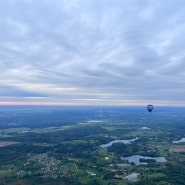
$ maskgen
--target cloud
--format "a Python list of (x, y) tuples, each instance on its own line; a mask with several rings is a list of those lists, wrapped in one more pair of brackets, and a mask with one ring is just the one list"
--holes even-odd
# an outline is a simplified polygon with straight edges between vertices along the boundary
[(2, 91), (0, 98), (2, 102), (7, 92), (6, 101), (24, 101), (37, 99), (37, 101), (71, 102), (87, 102), (96, 104), (100, 104), (124, 102), (157, 102), (172, 101), (179, 101), (179, 103), (185, 102), (184, 94), (185, 88), (184, 84), (185, 82), (183, 66), (185, 55), (184, 34), (185, 28), (183, 8), (185, 4), (183, 1), (157, 1), (151, 0), (147, 1), (143, 0), (139, 1), (133, 0), (119, 0), (114, 2), (110, 0), (91, 1), (91, 0), (52, 1), (46, 0), (44, 2), (24, 0), (1, 0), (0, 15), (0, 22), (1, 26), (0, 35), (0, 87)]

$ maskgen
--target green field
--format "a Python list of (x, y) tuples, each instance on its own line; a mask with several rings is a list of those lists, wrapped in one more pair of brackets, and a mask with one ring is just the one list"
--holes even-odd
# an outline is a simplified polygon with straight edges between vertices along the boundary
[[(29, 130), (25, 128), (8, 129), (1, 131), (0, 164), (0, 184), (3, 185), (44, 184), (50, 184), (55, 185), (66, 184), (83, 185), (87, 184), (94, 185), (98, 184), (107, 185), (121, 184), (119, 185), (133, 184), (137, 185), (142, 184), (172, 184), (181, 184), (185, 179), (185, 172), (184, 168), (185, 160), (185, 148), (183, 143), (175, 144), (171, 143), (173, 138), (178, 138), (182, 131), (177, 129), (174, 133), (174, 127), (162, 127), (159, 125), (150, 129), (142, 129), (141, 124), (134, 123), (135, 125), (124, 123), (102, 122), (100, 123), (95, 123), (81, 124), (68, 127), (48, 128), (41, 129), (35, 128)], [(128, 161), (122, 160), (121, 157), (133, 156), (131, 155), (140, 155), (154, 157), (165, 157), (167, 161), (160, 163), (153, 160), (144, 160), (148, 165), (137, 165), (133, 162), (126, 166), (121, 167), (117, 164), (128, 164)], [(129, 140), (137, 137), (139, 139), (128, 144), (119, 142), (105, 148), (99, 146), (115, 140)], [(135, 173), (139, 174), (135, 178), (127, 179)]]

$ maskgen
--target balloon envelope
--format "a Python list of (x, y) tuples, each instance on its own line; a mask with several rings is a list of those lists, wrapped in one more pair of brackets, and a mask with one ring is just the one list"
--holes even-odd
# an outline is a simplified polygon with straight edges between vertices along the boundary
[(153, 105), (147, 105), (146, 107), (149, 112), (151, 112), (153, 109)]

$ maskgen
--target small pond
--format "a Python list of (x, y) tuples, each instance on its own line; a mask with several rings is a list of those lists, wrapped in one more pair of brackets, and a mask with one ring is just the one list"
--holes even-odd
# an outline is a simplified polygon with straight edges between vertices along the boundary
[(178, 141), (173, 141), (174, 145), (176, 143), (180, 143), (185, 142), (185, 138), (183, 138)]
[(126, 160), (130, 163), (132, 163), (132, 162), (136, 164), (136, 165), (140, 165), (144, 164), (145, 165), (149, 163), (146, 162), (141, 162), (142, 158), (144, 160), (151, 159), (157, 161), (155, 162), (160, 162), (160, 163), (168, 161), (164, 158), (166, 157), (151, 157), (147, 156), (135, 155), (131, 155), (133, 156), (125, 157), (121, 157), (122, 160)]

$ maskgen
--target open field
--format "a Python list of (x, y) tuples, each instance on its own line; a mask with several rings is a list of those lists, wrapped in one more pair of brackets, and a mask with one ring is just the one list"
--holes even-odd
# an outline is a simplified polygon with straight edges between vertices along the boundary
[(0, 147), (5, 147), (6, 146), (18, 144), (20, 142), (16, 142), (6, 141), (0, 141)]
[(181, 152), (185, 152), (185, 145), (173, 145), (172, 147), (171, 145), (170, 152), (178, 152), (176, 153)]

